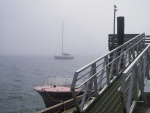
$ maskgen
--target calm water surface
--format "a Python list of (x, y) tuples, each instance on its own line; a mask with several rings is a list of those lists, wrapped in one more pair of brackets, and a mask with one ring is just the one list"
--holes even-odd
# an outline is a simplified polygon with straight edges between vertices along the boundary
[[(73, 77), (74, 72), (78, 69), (96, 59), (97, 58), (76, 58), (73, 60), (56, 60), (52, 57), (36, 57), (38, 56), (30, 57), (7, 57), (1, 56), (0, 59), (0, 113), (34, 113), (40, 110), (45, 108), (45, 106), (42, 99), (38, 93), (33, 90), (33, 87), (38, 86), (44, 84), (45, 81), (48, 76), (56, 76), (69, 77)], [(148, 82), (145, 91), (150, 91), (150, 82)]]
[(27, 57), (19, 56), (15, 57), (1, 56), (0, 59), (0, 113), (34, 113), (44, 108), (45, 108), (45, 106), (42, 99), (39, 95), (38, 93), (33, 90), (33, 87), (38, 86), (44, 84), (45, 81), (48, 76), (58, 76), (69, 77), (73, 77), (74, 72), (78, 69), (96, 59), (96, 57), (94, 58), (76, 58), (73, 60), (56, 60), (52, 57), (40, 57), (36, 56), (32, 57), (26, 56)]

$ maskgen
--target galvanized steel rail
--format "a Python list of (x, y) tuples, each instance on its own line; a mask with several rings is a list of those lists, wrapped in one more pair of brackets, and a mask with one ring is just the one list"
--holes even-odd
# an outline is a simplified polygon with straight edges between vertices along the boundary
[(121, 83), (121, 88), (120, 86), (119, 90), (121, 94), (123, 105), (126, 112), (127, 113), (131, 113), (133, 110), (140, 96), (142, 96), (143, 99), (145, 103), (145, 105), (147, 105), (147, 101), (144, 92), (144, 88), (146, 81), (150, 78), (149, 74), (150, 64), (150, 45), (148, 45), (141, 53), (130, 65), (123, 73)]
[[(75, 72), (74, 77), (72, 83), (71, 89), (72, 93), (76, 108), (79, 113), (84, 112), (95, 100), (99, 99), (101, 94), (108, 89), (116, 79), (134, 60), (141, 52), (145, 47), (145, 34), (143, 33), (133, 38), (122, 45), (111, 51), (105, 55), (92, 62), (84, 67), (80, 69)], [(84, 91), (83, 97), (79, 100), (78, 101), (77, 96), (78, 94), (74, 91), (78, 88), (80, 88), (83, 93)], [(82, 79), (84, 82), (77, 86), (77, 84), (76, 83)], [(110, 110), (105, 107), (102, 108), (105, 108), (101, 111)], [(117, 88), (119, 87), (118, 84), (120, 84), (120, 82), (118, 82), (116, 89)], [(113, 90), (115, 91), (118, 89)], [(116, 96), (118, 95), (117, 93)]]

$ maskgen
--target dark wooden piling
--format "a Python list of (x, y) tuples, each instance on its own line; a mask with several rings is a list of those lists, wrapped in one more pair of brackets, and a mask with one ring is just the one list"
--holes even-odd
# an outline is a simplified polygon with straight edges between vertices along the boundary
[[(117, 17), (117, 46), (115, 47), (117, 47), (123, 44), (124, 42), (124, 17)], [(115, 77), (116, 73), (116, 67), (115, 69), (116, 65), (114, 65), (113, 74)], [(113, 59), (113, 54), (110, 54), (110, 58), (109, 61), (110, 63)], [(120, 56), (121, 52), (121, 50), (120, 48), (117, 52), (118, 54), (116, 55)], [(120, 65), (121, 68), (123, 68), (123, 58), (121, 59), (122, 63)], [(109, 71), (110, 73), (110, 68)], [(111, 67), (111, 64), (110, 65)]]
[(124, 42), (124, 17), (117, 17), (117, 40), (118, 44), (117, 42), (118, 46), (119, 46), (123, 44)]
[[(117, 38), (118, 44), (117, 42), (118, 46), (119, 46), (123, 44), (124, 44), (124, 17), (117, 17)], [(123, 68), (123, 59), (124, 61), (123, 57), (121, 57), (121, 61), (120, 68)], [(118, 52), (118, 56), (122, 55), (121, 54), (121, 49), (119, 49)]]

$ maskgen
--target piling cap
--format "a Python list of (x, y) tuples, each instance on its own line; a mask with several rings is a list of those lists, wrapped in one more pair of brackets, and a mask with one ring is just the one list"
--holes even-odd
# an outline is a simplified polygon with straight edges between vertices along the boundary
[(116, 18), (124, 18), (124, 16), (119, 16)]

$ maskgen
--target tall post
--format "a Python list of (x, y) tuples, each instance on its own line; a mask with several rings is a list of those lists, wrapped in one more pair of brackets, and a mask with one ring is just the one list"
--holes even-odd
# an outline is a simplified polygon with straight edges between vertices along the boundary
[(122, 45), (124, 42), (124, 17), (117, 17), (117, 40), (118, 46)]
[[(114, 26), (113, 26), (113, 37), (112, 37), (112, 42), (114, 44), (114, 39), (115, 39), (115, 18), (116, 18), (116, 11), (117, 11), (117, 6), (116, 5), (114, 5)], [(114, 53), (112, 53), (110, 54), (109, 62), (110, 64), (109, 64), (109, 67), (108, 69), (110, 74), (112, 63), (111, 63), (113, 59)], [(113, 47), (114, 50), (116, 47)], [(109, 79), (109, 76), (108, 76), (108, 79)], [(114, 73), (115, 73), (115, 70)], [(109, 85), (109, 82), (108, 82)], [(114, 46), (114, 45), (113, 45)], [(112, 49), (111, 50), (112, 50)], [(109, 74), (108, 75), (109, 75)]]
[(115, 21), (116, 15), (117, 7), (118, 6), (114, 5), (114, 23), (113, 34), (115, 34)]
[[(117, 42), (118, 46), (122, 45), (124, 42), (124, 17), (117, 17)], [(124, 59), (122, 54), (121, 56), (122, 53), (120, 52), (125, 50), (121, 50), (125, 48), (120, 48), (118, 51), (118, 55), (120, 58), (118, 59), (122, 62), (118, 65), (119, 67), (117, 68), (121, 69), (125, 68), (124, 67), (123, 63), (125, 59)]]

